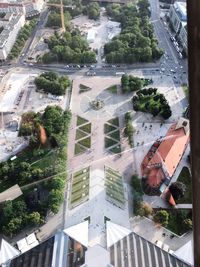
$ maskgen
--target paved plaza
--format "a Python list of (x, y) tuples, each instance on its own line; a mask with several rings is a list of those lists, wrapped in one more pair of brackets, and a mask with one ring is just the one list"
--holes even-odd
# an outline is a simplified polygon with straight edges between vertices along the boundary
[[(89, 241), (91, 245), (98, 244), (105, 245), (105, 234), (104, 221), (106, 217), (125, 227), (129, 227), (129, 219), (132, 215), (132, 193), (129, 185), (133, 174), (136, 174), (141, 177), (140, 165), (144, 157), (155, 140), (164, 137), (169, 128), (182, 114), (182, 110), (180, 102), (181, 97), (173, 86), (173, 80), (169, 77), (162, 78), (158, 76), (153, 77), (154, 81), (152, 87), (157, 87), (159, 92), (164, 93), (172, 108), (172, 117), (165, 121), (161, 118), (157, 117), (154, 118), (151, 114), (133, 111), (131, 102), (132, 94), (121, 94), (120, 83), (120, 77), (76, 77), (73, 81), (72, 97), (70, 107), (72, 113), (72, 117), (69, 134), (68, 157), (68, 169), (69, 175), (83, 168), (90, 167), (90, 179), (89, 200), (71, 210), (67, 208), (65, 215), (65, 228), (83, 221), (90, 215), (90, 222)], [(111, 167), (122, 175), (124, 183), (125, 207), (124, 209), (118, 207), (106, 200), (105, 179), (104, 169), (105, 165)], [(119, 124), (120, 140), (122, 152), (118, 154), (109, 153), (105, 148), (104, 137), (105, 139), (104, 125), (109, 119), (119, 117)], [(74, 150), (77, 126), (77, 116), (86, 119), (91, 125), (91, 147), (81, 154), (75, 155)], [(133, 118), (132, 122), (135, 129), (133, 137), (134, 143), (134, 147), (130, 148), (128, 141), (123, 132), (125, 127), (124, 116), (127, 111), (132, 111)], [(101, 100), (105, 104), (100, 110), (94, 110), (90, 103), (94, 100)], [(164, 206), (159, 197), (159, 201), (155, 199), (149, 199), (149, 202), (154, 202), (156, 206)], [(92, 89), (80, 94), (80, 84)], [(113, 93), (106, 89), (113, 85), (117, 85), (117, 92)], [(70, 189), (70, 183), (69, 181), (67, 196), (67, 203), (69, 203)], [(141, 72), (137, 76), (144, 77)]]

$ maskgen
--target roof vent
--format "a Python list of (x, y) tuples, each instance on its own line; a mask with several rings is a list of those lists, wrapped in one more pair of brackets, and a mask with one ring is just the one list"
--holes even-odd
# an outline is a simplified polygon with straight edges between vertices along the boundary
[(183, 121), (182, 125), (185, 127), (187, 126), (187, 121)]

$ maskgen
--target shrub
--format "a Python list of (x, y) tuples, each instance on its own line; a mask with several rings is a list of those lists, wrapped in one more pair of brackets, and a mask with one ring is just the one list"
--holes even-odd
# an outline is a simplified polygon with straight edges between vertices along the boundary
[(139, 209), (138, 210), (138, 215), (142, 216), (146, 216), (147, 217), (151, 215), (153, 211), (152, 207), (149, 203), (145, 202), (141, 202), (140, 205)]
[(153, 217), (154, 221), (155, 222), (161, 224), (163, 226), (167, 226), (169, 221), (169, 214), (168, 212), (164, 210), (159, 210), (161, 211), (157, 211)]

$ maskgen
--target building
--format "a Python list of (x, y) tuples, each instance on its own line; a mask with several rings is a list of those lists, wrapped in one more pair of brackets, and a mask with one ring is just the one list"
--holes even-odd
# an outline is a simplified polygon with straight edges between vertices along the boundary
[[(106, 221), (106, 229), (107, 243), (105, 247), (103, 247), (97, 244), (93, 246), (88, 246), (88, 238), (90, 226), (88, 221), (85, 221), (70, 227), (62, 231), (58, 231), (55, 236), (52, 237), (40, 244), (35, 246), (23, 253), (9, 245), (4, 239), (2, 243), (6, 243), (7, 253), (4, 253), (4, 246), (0, 252), (3, 256), (4, 262), (0, 262), (0, 264), (4, 263), (3, 267), (28, 267), (32, 266), (37, 267), (73, 267), (119, 267), (123, 266), (132, 267), (159, 267), (163, 266), (178, 267), (188, 267), (192, 266), (181, 259), (177, 258), (173, 251), (168, 250), (167, 246), (160, 246), (159, 241), (155, 244), (148, 241), (132, 231), (110, 221)], [(27, 241), (31, 242), (31, 237)]]
[(88, 30), (87, 36), (87, 40), (89, 43), (93, 43), (95, 41), (96, 35), (96, 31), (92, 29)]
[(173, 29), (175, 32), (178, 40), (186, 53), (187, 55), (187, 13), (186, 2), (180, 2), (178, 1), (176, 2), (170, 6), (169, 15), (169, 19)]
[(0, 18), (0, 26), (2, 27), (2, 31), (0, 33), (0, 60), (5, 60), (10, 52), (16, 40), (19, 30), (24, 26), (25, 22), (25, 16), (22, 12), (20, 13), (7, 13), (4, 9), (4, 12), (2, 13), (4, 16)]
[(26, 17), (26, 18), (34, 16), (39, 14), (44, 6), (44, 0), (26, 0), (28, 1), (23, 0), (19, 0), (15, 1), (11, 0), (5, 2), (1, 0), (0, 3), (0, 12), (13, 13), (23, 13)]
[(189, 142), (189, 120), (182, 118), (179, 121), (171, 126), (163, 140), (158, 140), (154, 143), (150, 149), (142, 162), (141, 167), (142, 174), (143, 178), (142, 180), (143, 186), (145, 193), (153, 195), (159, 194), (159, 192), (163, 192), (169, 183), (182, 157)]

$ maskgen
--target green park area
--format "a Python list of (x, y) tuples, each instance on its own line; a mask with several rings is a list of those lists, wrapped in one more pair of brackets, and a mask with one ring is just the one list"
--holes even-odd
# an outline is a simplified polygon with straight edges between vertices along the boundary
[(168, 224), (167, 224), (166, 228), (178, 235), (181, 235), (188, 231), (192, 230), (193, 226), (192, 225), (192, 210), (182, 209), (178, 209), (176, 210), (172, 210), (168, 212), (169, 214)]
[(90, 172), (90, 168), (88, 167), (83, 169), (82, 169), (79, 171), (75, 172), (72, 176), (71, 192), (70, 203), (70, 207), (71, 209), (75, 207), (88, 200), (89, 198), (89, 186)]
[(188, 168), (187, 167), (183, 167), (183, 168), (180, 173), (178, 177), (177, 182), (179, 182), (183, 183), (186, 187), (186, 189), (183, 197), (176, 201), (177, 204), (191, 204), (192, 202), (192, 179)]
[(91, 123), (87, 120), (79, 116), (77, 116), (76, 131), (76, 135), (75, 140), (76, 138), (75, 149), (74, 154), (77, 155), (81, 154), (90, 149), (91, 145)]
[(12, 201), (7, 201), (1, 206), (0, 213), (0, 231), (6, 235), (12, 236), (18, 233), (26, 227), (30, 227), (41, 224), (49, 211), (57, 213), (64, 198), (64, 193), (65, 183), (67, 176), (66, 166), (67, 154), (66, 156), (68, 130), (71, 114), (69, 111), (64, 111), (58, 106), (47, 106), (43, 114), (32, 112), (23, 113), (21, 121), (19, 135), (23, 136), (29, 139), (29, 145), (23, 150), (16, 155), (16, 159), (0, 163), (0, 184), (1, 192), (16, 184), (20, 186), (23, 193), (20, 197)]
[(135, 62), (148, 62), (158, 60), (162, 56), (163, 52), (158, 46), (158, 43), (155, 37), (153, 28), (152, 24), (150, 20), (150, 6), (148, 0), (139, 0), (132, 3), (128, 3), (127, 5), (113, 4), (108, 4), (106, 7), (106, 12), (109, 17), (116, 21), (121, 23), (121, 33), (113, 38), (112, 40), (105, 45), (104, 50), (106, 57), (106, 61), (109, 63), (126, 63), (131, 64)]
[(119, 172), (109, 167), (105, 166), (105, 183), (107, 200), (119, 207), (124, 209), (125, 201), (124, 191), (122, 177), (119, 173)]
[(157, 92), (157, 88), (150, 88), (146, 89), (143, 89), (136, 92), (136, 96), (135, 94), (132, 99), (133, 104), (133, 108), (135, 111), (139, 111), (151, 113), (154, 116), (158, 116), (158, 115), (164, 118), (164, 119), (168, 119), (171, 115), (172, 113), (169, 105), (164, 95), (160, 93)]

